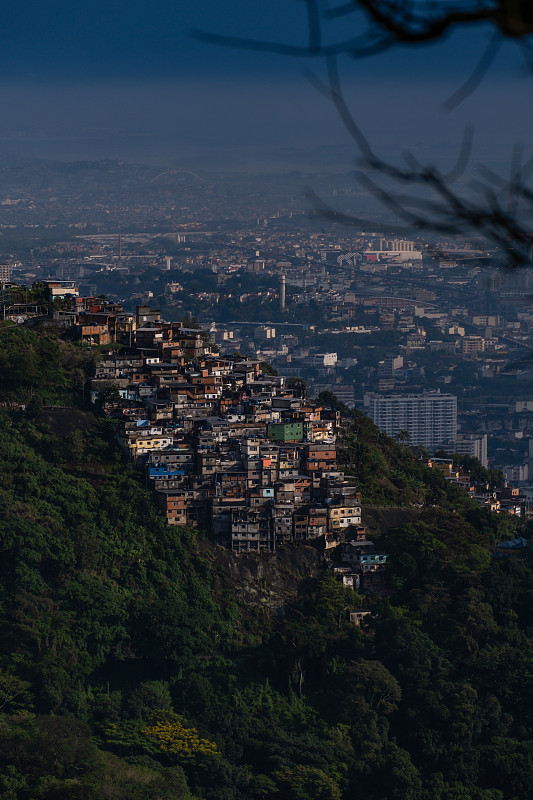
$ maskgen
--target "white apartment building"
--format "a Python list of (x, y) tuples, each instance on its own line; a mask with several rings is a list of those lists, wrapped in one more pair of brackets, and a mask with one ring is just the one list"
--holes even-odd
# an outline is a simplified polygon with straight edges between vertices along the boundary
[(476, 435), (468, 434), (459, 434), (456, 441), (455, 448), (455, 452), (461, 455), (467, 455), (478, 459), (484, 468), (488, 468), (487, 441), (488, 439), (487, 434)]
[(453, 451), (457, 435), (457, 396), (436, 391), (417, 394), (389, 395), (372, 394), (367, 396), (370, 417), (377, 426), (391, 437), (396, 437), (403, 432), (407, 434), (409, 444), (422, 446), (432, 451), (442, 448)]
[(303, 363), (308, 367), (334, 367), (338, 361), (337, 353), (331, 353), (320, 353), (312, 354), (303, 358)]

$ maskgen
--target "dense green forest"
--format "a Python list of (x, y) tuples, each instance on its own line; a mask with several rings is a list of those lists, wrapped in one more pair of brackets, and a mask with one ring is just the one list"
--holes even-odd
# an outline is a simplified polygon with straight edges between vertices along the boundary
[[(166, 800), (196, 797), (208, 800), (349, 800), (525, 800), (530, 797), (533, 768), (533, 556), (528, 548), (503, 560), (492, 557), (496, 542), (529, 531), (517, 521), (482, 510), (435, 471), (425, 469), (409, 449), (384, 437), (366, 418), (356, 415), (347, 425), (340, 457), (358, 481), (366, 503), (417, 507), (416, 520), (386, 533), (382, 542), (390, 554), (391, 599), (369, 597), (342, 587), (322, 565), (318, 554), (303, 545), (292, 552), (290, 570), (281, 571), (282, 554), (260, 557), (271, 584), (259, 579), (249, 557), (235, 557), (210, 542), (208, 534), (166, 525), (137, 473), (122, 459), (108, 425), (83, 408), (82, 381), (92, 355), (50, 333), (3, 327), (0, 331), (0, 401), (27, 405), (0, 409), (0, 796), (8, 800)], [(367, 626), (351, 626), (347, 612), (362, 606), (373, 613)], [(255, 580), (255, 602), (243, 599), (242, 584)]]

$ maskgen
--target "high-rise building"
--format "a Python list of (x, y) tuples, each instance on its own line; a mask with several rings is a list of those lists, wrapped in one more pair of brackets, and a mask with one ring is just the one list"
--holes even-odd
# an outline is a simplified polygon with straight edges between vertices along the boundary
[(433, 452), (441, 448), (452, 451), (457, 437), (457, 396), (436, 391), (417, 394), (385, 395), (374, 394), (368, 395), (369, 415), (377, 426), (391, 437), (401, 437), (405, 435), (407, 443), (422, 446)]
[(10, 265), (6, 264), (0, 264), (0, 284), (9, 283), (11, 279), (11, 269)]
[(455, 452), (462, 455), (467, 455), (478, 459), (484, 468), (488, 468), (487, 441), (487, 434), (474, 435), (472, 434), (459, 434), (455, 444)]

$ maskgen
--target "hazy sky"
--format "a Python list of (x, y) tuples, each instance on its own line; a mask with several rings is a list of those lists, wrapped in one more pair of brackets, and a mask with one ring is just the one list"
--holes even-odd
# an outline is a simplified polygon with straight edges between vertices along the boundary
[[(0, 49), (0, 154), (67, 157), (112, 157), (178, 161), (207, 153), (210, 161), (268, 152), (303, 153), (337, 147), (341, 162), (351, 143), (327, 101), (308, 84), (301, 71), (306, 65), (321, 73), (322, 64), (299, 59), (204, 44), (189, 37), (192, 27), (217, 33), (299, 44), (305, 43), (305, 5), (299, 0), (116, 0), (68, 3), (63, 0), (20, 0), (15, 4), (4, 3), (0, 13), (1, 44)], [(451, 114), (441, 110), (442, 102), (467, 78), (488, 42), (490, 30), (478, 27), (422, 49), (401, 48), (363, 60), (341, 62), (346, 91), (358, 122), (378, 148), (411, 148), (419, 154), (452, 152), (466, 122), (474, 122), (480, 158), (504, 159), (514, 140), (521, 139), (527, 151), (533, 119), (528, 99), (533, 83), (516, 48), (505, 44), (477, 93)], [(346, 35), (346, 20), (327, 31), (331, 39)]]

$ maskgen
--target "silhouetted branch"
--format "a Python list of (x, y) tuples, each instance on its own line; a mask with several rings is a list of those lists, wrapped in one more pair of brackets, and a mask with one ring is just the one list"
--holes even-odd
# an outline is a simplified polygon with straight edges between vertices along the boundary
[(329, 205), (311, 188), (307, 187), (305, 195), (310, 202), (316, 212), (320, 214), (323, 218), (333, 222), (337, 222), (345, 226), (354, 227), (364, 226), (367, 224), (365, 220), (343, 212), (333, 208)]
[(328, 57), (327, 62), (327, 68), (328, 82), (324, 84), (314, 73), (308, 72), (306, 73), (313, 85), (317, 88), (333, 103), (340, 118), (350, 136), (356, 144), (363, 157), (372, 162), (376, 157), (372, 150), (368, 141), (355, 121), (343, 94), (339, 78), (337, 62), (336, 58), (332, 57)]
[[(486, 22), (496, 27), (502, 36), (519, 41), (533, 33), (533, 6), (529, 0), (472, 0), (466, 9), (464, 3), (421, 1), (413, 3), (402, 0), (354, 0), (334, 8), (324, 7), (322, 0), (304, 0), (307, 12), (307, 45), (292, 45), (277, 41), (266, 41), (245, 37), (227, 36), (196, 29), (190, 32), (193, 37), (207, 43), (300, 57), (331, 56), (345, 54), (358, 58), (370, 55), (398, 44), (412, 45), (436, 40), (443, 37), (453, 29), (468, 25)], [(360, 34), (331, 43), (324, 44), (324, 26), (333, 19), (341, 17), (353, 17), (346, 23), (357, 29), (362, 13), (368, 21), (366, 29)], [(475, 81), (482, 67), (478, 67), (470, 80)]]
[(459, 105), (478, 88), (493, 62), (504, 38), (499, 34), (494, 34), (473, 71), (465, 83), (454, 92), (443, 104), (444, 110), (451, 111)]
[[(263, 41), (194, 31), (192, 35), (206, 42), (306, 58), (318, 56), (325, 59), (327, 76), (324, 81), (313, 72), (307, 72), (307, 76), (316, 89), (330, 101), (357, 149), (359, 169), (357, 176), (359, 184), (401, 219), (417, 229), (444, 235), (480, 233), (504, 252), (510, 265), (517, 266), (523, 264), (529, 253), (532, 236), (526, 225), (525, 215), (533, 210), (533, 190), (525, 183), (533, 172), (533, 158), (523, 164), (522, 152), (518, 145), (514, 150), (509, 178), (504, 178), (483, 167), (478, 168), (478, 179), (471, 179), (471, 189), (478, 192), (478, 200), (468, 200), (451, 187), (466, 173), (471, 157), (473, 135), (471, 128), (466, 128), (456, 164), (447, 172), (441, 172), (435, 165), (422, 163), (410, 152), (403, 153), (405, 166), (399, 166), (378, 156), (354, 118), (344, 95), (338, 73), (337, 57), (343, 53), (356, 58), (381, 51), (398, 44), (414, 45), (440, 39), (455, 29), (483, 22), (491, 24), (496, 30), (469, 78), (443, 105), (448, 109), (454, 108), (476, 89), (494, 60), (502, 41), (506, 38), (517, 42), (526, 58), (530, 48), (527, 39), (533, 32), (533, 0), (472, 0), (468, 3), (431, 0), (351, 0), (331, 8), (325, 0), (304, 0), (307, 14), (307, 42), (300, 46), (271, 41)], [(365, 225), (364, 221), (329, 206), (309, 189), (307, 195), (314, 209), (327, 219), (354, 226)], [(362, 33), (332, 43), (326, 40), (325, 27), (332, 19), (344, 18), (344, 28), (357, 30), (363, 14), (367, 25)], [(428, 197), (411, 193), (415, 187)], [(390, 184), (397, 186), (400, 191), (392, 191)]]
[(533, 6), (528, 0), (499, 0), (471, 2), (469, 8), (461, 8), (465, 3), (443, 2), (430, 2), (407, 3), (400, 0), (358, 0), (351, 5), (364, 8), (376, 26), (392, 35), (396, 41), (410, 44), (438, 39), (452, 29), (474, 23), (487, 22), (494, 24), (504, 36), (517, 39), (527, 36), (533, 32)]
[[(327, 66), (328, 78), (326, 83), (312, 74), (313, 84), (332, 102), (339, 116), (359, 151), (359, 170), (356, 177), (360, 185), (400, 219), (418, 230), (431, 231), (440, 235), (481, 234), (504, 252), (509, 263), (516, 266), (524, 263), (531, 243), (531, 233), (520, 223), (520, 201), (526, 201), (528, 209), (533, 202), (533, 191), (523, 182), (533, 171), (533, 158), (522, 165), (522, 149), (517, 146), (514, 151), (509, 178), (505, 179), (485, 168), (485, 181), (478, 179), (475, 183), (480, 199), (476, 202), (468, 201), (452, 188), (454, 182), (464, 175), (470, 160), (472, 145), (472, 131), (469, 127), (465, 132), (456, 164), (449, 172), (442, 172), (433, 165), (424, 165), (409, 152), (403, 154), (407, 169), (382, 159), (376, 154), (353, 117), (343, 93), (335, 59), (328, 59)], [(361, 225), (362, 221), (334, 209), (318, 199), (315, 193), (308, 191), (307, 195), (316, 210), (328, 219), (352, 225)], [(430, 197), (421, 197), (410, 192), (412, 186), (427, 189)], [(404, 191), (396, 192), (384, 185), (384, 180), (403, 187)], [(502, 201), (507, 202), (507, 210), (503, 208)]]

